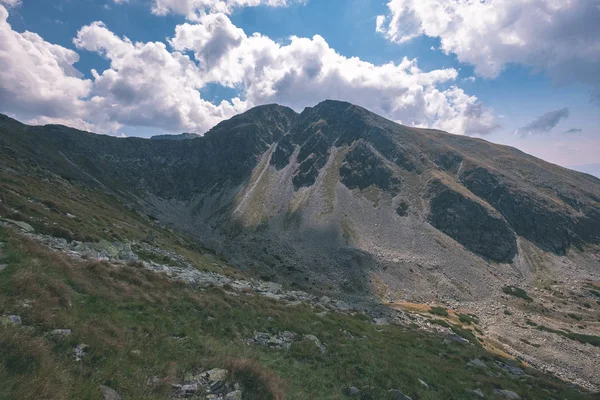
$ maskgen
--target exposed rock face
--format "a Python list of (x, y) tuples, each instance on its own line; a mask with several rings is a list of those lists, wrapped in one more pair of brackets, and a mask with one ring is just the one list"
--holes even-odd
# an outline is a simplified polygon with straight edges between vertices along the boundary
[(430, 196), (430, 208), (429, 221), (437, 228), (450, 236), (470, 250), (494, 261), (503, 262), (511, 262), (517, 251), (516, 235), (506, 221), (494, 210), (488, 207), (483, 203), (456, 191), (442, 183), (438, 178), (430, 182), (428, 186), (428, 196)]
[[(534, 243), (538, 249), (570, 257), (570, 248), (593, 249), (600, 247), (600, 179), (552, 165), (511, 148), (438, 131), (402, 126), (346, 102), (326, 101), (299, 114), (288, 108), (275, 105), (260, 106), (217, 125), (201, 138), (190, 140), (165, 140), (123, 139), (91, 134), (59, 126), (29, 127), (0, 115), (0, 159), (13, 166), (14, 172), (47, 176), (55, 174), (69, 181), (111, 192), (136, 209), (193, 236), (203, 245), (214, 249), (239, 266), (308, 289), (337, 289), (361, 295), (373, 289), (373, 274), (377, 274), (390, 290), (421, 299), (439, 294), (459, 298), (488, 296), (491, 288), (528, 275), (530, 257), (515, 257), (518, 251), (529, 251), (527, 246), (517, 246), (517, 238)], [(492, 279), (485, 269), (490, 263), (514, 263), (519, 267), (498, 266), (502, 273)], [(598, 262), (586, 251), (591, 266)], [(128, 249), (117, 249), (126, 256)]]
[(362, 190), (372, 185), (376, 186), (381, 189), (389, 191), (394, 196), (399, 192), (401, 183), (399, 178), (395, 176), (392, 170), (384, 164), (384, 163), (368, 146), (363, 140), (357, 142), (344, 158), (344, 162), (340, 168), (340, 181), (350, 189), (357, 188)]

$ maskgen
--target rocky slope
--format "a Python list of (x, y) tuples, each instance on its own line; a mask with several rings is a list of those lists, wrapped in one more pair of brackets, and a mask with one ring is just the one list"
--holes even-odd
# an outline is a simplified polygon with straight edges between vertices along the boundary
[[(189, 140), (125, 139), (87, 133), (60, 126), (31, 127), (0, 115), (0, 218), (19, 229), (32, 228), (41, 241), (62, 252), (112, 260), (115, 252), (130, 257), (130, 243), (152, 243), (157, 223), (213, 251), (242, 270), (245, 278), (225, 278), (211, 270), (198, 272), (186, 264), (166, 266), (161, 262), (146, 262), (145, 267), (193, 284), (249, 290), (286, 303), (320, 304), (335, 310), (370, 307), (369, 322), (411, 324), (401, 317), (407, 311), (421, 327), (444, 327), (428, 323), (430, 304), (451, 307), (447, 322), (459, 326), (458, 315), (477, 315), (481, 324), (469, 331), (538, 367), (591, 390), (597, 390), (600, 287), (600, 180), (544, 162), (512, 148), (432, 130), (404, 127), (348, 103), (326, 101), (299, 114), (278, 105), (261, 106), (219, 124), (203, 137)], [(527, 301), (504, 291), (513, 286), (524, 289)], [(115, 250), (105, 244), (107, 240), (124, 245)], [(0, 273), (9, 264), (0, 258)], [(151, 248), (135, 248), (144, 255)]]
[(349, 103), (326, 101), (299, 114), (290, 109), (275, 105), (260, 106), (217, 125), (202, 138), (191, 140), (168, 140), (121, 139), (82, 132), (60, 126), (29, 127), (3, 116), (0, 120), (0, 147), (3, 156), (56, 173), (68, 179), (118, 194), (130, 205), (196, 237), (200, 242), (221, 252), (241, 267), (307, 288), (332, 286), (345, 292), (362, 294), (374, 291), (376, 282), (383, 279), (390, 292), (418, 300), (436, 296), (454, 298), (483, 298), (498, 286), (531, 276), (532, 266), (525, 261), (523, 242), (532, 243), (537, 249), (563, 256), (579, 258), (582, 271), (597, 271), (598, 260), (591, 256), (600, 242), (600, 179), (556, 166), (510, 148), (471, 138), (399, 125)]

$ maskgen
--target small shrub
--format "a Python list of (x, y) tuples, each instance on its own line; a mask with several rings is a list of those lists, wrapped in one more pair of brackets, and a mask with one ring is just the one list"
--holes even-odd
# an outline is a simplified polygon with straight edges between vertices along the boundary
[(440, 316), (447, 316), (449, 315), (447, 309), (443, 307), (439, 306), (435, 306), (430, 308), (429, 313)]
[(566, 314), (571, 318), (577, 320), (577, 321), (581, 321), (582, 319), (582, 317), (578, 315), (571, 313)]
[(473, 324), (478, 324), (479, 322), (478, 318), (472, 315), (462, 314), (458, 314), (459, 318), (459, 321), (462, 323), (470, 325)]
[(512, 296), (520, 298), (530, 302), (534, 300), (528, 295), (526, 291), (520, 288), (513, 286), (506, 286), (503, 288), (503, 292)]
[(285, 398), (284, 381), (272, 371), (263, 366), (259, 362), (248, 359), (231, 359), (226, 362), (227, 366), (232, 372), (233, 378), (243, 386), (244, 390), (244, 398), (250, 400), (282, 400)]
[(505, 309), (504, 312), (505, 315), (510, 316), (514, 314), (508, 310)]
[(539, 325), (533, 321), (529, 319), (528, 319), (525, 321), (527, 325), (534, 326), (534, 327)]
[(448, 328), (451, 328), (451, 325), (445, 321), (444, 320), (436, 319), (429, 319), (428, 322)]

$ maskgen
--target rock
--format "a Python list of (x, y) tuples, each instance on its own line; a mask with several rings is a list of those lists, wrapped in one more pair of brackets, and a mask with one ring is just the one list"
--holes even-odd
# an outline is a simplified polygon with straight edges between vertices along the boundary
[(475, 359), (473, 359), (468, 362), (467, 365), (468, 366), (474, 367), (487, 369), (488, 367), (483, 361), (477, 358)]
[(350, 397), (360, 397), (360, 390), (357, 388), (353, 386), (349, 387), (344, 388), (343, 392), (345, 396)]
[(515, 376), (520, 376), (524, 375), (524, 371), (520, 368), (519, 367), (507, 364), (500, 361), (496, 361), (497, 365), (504, 370), (509, 374)]
[(504, 398), (513, 400), (517, 400), (521, 398), (518, 394), (512, 391), (508, 390), (499, 389), (495, 389), (494, 392), (495, 393)]
[(10, 323), (16, 325), (22, 325), (22, 320), (20, 316), (14, 315), (8, 315), (10, 316), (6, 317), (8, 323)]
[(491, 260), (499, 262), (510, 262), (517, 253), (517, 237), (511, 227), (499, 212), (495, 210), (481, 200), (474, 197), (469, 197), (445, 184), (439, 179), (434, 179), (429, 182), (427, 191), (430, 198), (430, 211), (428, 219), (432, 225), (465, 246), (466, 248)]
[(388, 318), (382, 317), (380, 318), (374, 318), (373, 320), (373, 324), (380, 326), (390, 325), (387, 319)]
[(412, 400), (412, 398), (408, 396), (407, 396), (402, 392), (399, 390), (395, 389), (391, 389), (388, 393), (389, 393), (389, 399), (392, 400)]
[(20, 228), (24, 231), (30, 233), (30, 232), (34, 232), (35, 229), (29, 224), (25, 222), (21, 221), (17, 221), (9, 219), (1, 219), (1, 220), (9, 223)]
[(268, 333), (256, 332), (254, 337), (248, 340), (248, 343), (253, 344), (259, 345), (265, 347), (279, 349), (289, 349), (296, 336), (294, 333), (286, 331), (278, 333), (277, 335), (272, 335)]
[(204, 373), (207, 378), (209, 382), (217, 382), (224, 381), (226, 380), (229, 373), (229, 371), (224, 369), (223, 369), (216, 368), (211, 370)]
[(312, 341), (320, 350), (322, 354), (326, 353), (326, 348), (316, 336), (312, 335), (304, 335), (304, 339)]
[(85, 344), (78, 344), (74, 349), (75, 356), (75, 360), (77, 361), (81, 361), (87, 354), (89, 350), (89, 346)]
[(242, 400), (242, 392), (239, 390), (235, 390), (235, 391), (227, 393), (225, 397), (225, 400)]
[(485, 397), (483, 391), (482, 393), (481, 389), (478, 388), (474, 390), (468, 390), (467, 388), (466, 392), (472, 395), (473, 395), (473, 397), (483, 398)]
[(184, 397), (188, 397), (192, 396), (197, 392), (199, 388), (198, 384), (195, 383), (191, 384), (181, 385), (178, 389), (178, 395)]
[(100, 388), (103, 394), (103, 396), (104, 400), (121, 400), (121, 396), (113, 389), (109, 387), (104, 385), (100, 385)]
[(470, 344), (469, 340), (466, 339), (458, 335), (454, 334), (449, 336), (449, 339), (452, 341), (463, 344)]
[(429, 385), (427, 383), (420, 379), (418, 379), (418, 380), (422, 387), (423, 386), (425, 388), (429, 389)]
[(50, 332), (50, 335), (54, 337), (63, 337), (70, 336), (72, 333), (73, 332), (69, 329), (55, 329)]
[(133, 356), (139, 357), (143, 354), (142, 353), (141, 351), (136, 349), (137, 350), (132, 350), (131, 353)]
[(0, 272), (5, 269), (8, 265), (9, 264), (0, 264)]

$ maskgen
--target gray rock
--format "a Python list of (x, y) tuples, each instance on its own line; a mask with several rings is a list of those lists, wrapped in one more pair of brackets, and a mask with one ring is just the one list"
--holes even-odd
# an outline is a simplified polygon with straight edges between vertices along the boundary
[(495, 393), (504, 398), (513, 400), (517, 400), (521, 398), (518, 394), (512, 391), (508, 390), (499, 389), (495, 389), (494, 392)]
[(468, 362), (467, 365), (468, 366), (474, 367), (487, 369), (488, 367), (483, 361), (477, 358), (475, 359), (473, 359)]
[(387, 319), (388, 318), (382, 317), (380, 318), (374, 318), (373, 320), (373, 324), (380, 326), (390, 325)]
[(470, 344), (470, 342), (466, 339), (458, 335), (454, 334), (452, 336), (451, 334), (448, 338), (452, 341), (463, 344)]
[(24, 231), (29, 233), (34, 231), (35, 229), (29, 224), (25, 222), (21, 221), (17, 221), (9, 219), (1, 219), (1, 220), (9, 223), (20, 228)]
[(278, 349), (289, 349), (296, 336), (294, 333), (286, 331), (278, 333), (277, 335), (272, 335), (268, 333), (260, 332), (256, 332), (254, 337), (248, 340), (248, 343), (253, 344), (259, 345), (263, 347), (273, 348)]
[(429, 389), (429, 385), (427, 383), (420, 379), (418, 379), (418, 380), (422, 387), (423, 386), (425, 388)]
[(109, 387), (104, 385), (100, 385), (100, 388), (103, 394), (103, 396), (104, 400), (121, 400), (121, 396), (113, 389)]
[(304, 339), (312, 341), (320, 350), (322, 354), (326, 353), (326, 348), (325, 346), (316, 336), (312, 335), (304, 335)]
[(474, 390), (468, 390), (467, 388), (466, 392), (472, 395), (474, 396), (472, 397), (484, 398), (485, 396), (481, 389), (478, 388)]
[(524, 371), (520, 368), (519, 367), (504, 363), (500, 361), (496, 361), (497, 365), (504, 370), (509, 374), (515, 376), (520, 376), (524, 375)]
[(74, 349), (75, 357), (75, 361), (80, 361), (88, 354), (89, 350), (89, 346), (85, 344), (78, 344)]
[(20, 316), (14, 315), (9, 315), (7, 318), (10, 323), (17, 325), (22, 325), (22, 320)]
[(412, 400), (412, 398), (408, 396), (407, 397), (404, 393), (397, 389), (392, 389), (388, 392), (389, 394), (389, 399), (392, 400)]
[(229, 373), (229, 371), (224, 369), (215, 368), (204, 373), (204, 374), (209, 382), (217, 382), (224, 381), (226, 380)]
[(344, 388), (343, 392), (345, 396), (350, 397), (360, 397), (360, 390), (357, 388), (353, 386), (349, 387)]
[(177, 395), (184, 397), (189, 397), (195, 394), (199, 389), (199, 385), (195, 383), (192, 384), (180, 385), (178, 386), (180, 386), (177, 391)]
[(0, 272), (5, 269), (8, 265), (9, 264), (0, 264)]
[(50, 332), (50, 335), (54, 337), (61, 337), (70, 336), (72, 333), (73, 332), (69, 329), (55, 329)]
[(226, 400), (242, 400), (242, 393), (240, 390), (236, 390), (226, 394), (225, 399)]

